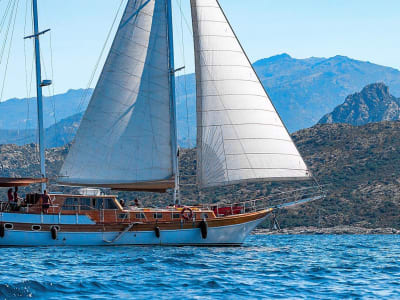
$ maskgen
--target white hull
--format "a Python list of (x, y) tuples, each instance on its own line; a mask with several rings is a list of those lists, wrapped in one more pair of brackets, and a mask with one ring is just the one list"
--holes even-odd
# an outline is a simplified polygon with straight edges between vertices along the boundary
[[(3, 238), (0, 238), (0, 246), (94, 246), (127, 245), (137, 245), (183, 246), (187, 245), (202, 246), (240, 246), (253, 229), (263, 221), (266, 217), (257, 220), (245, 223), (233, 225), (216, 227), (208, 227), (207, 239), (203, 239), (199, 228), (172, 230), (161, 230), (160, 234), (160, 238), (157, 238), (154, 231), (130, 231), (123, 234), (119, 232), (58, 232), (57, 239), (53, 240), (50, 231), (28, 231), (6, 230)], [(120, 237), (114, 242), (110, 242), (117, 238), (120, 235)]]

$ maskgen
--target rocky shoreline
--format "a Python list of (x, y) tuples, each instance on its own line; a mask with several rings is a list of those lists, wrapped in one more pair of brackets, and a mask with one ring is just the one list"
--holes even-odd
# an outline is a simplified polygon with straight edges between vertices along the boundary
[(258, 228), (253, 231), (253, 234), (258, 235), (303, 235), (326, 234), (335, 234), (339, 235), (348, 234), (358, 234), (362, 235), (371, 234), (400, 234), (400, 230), (393, 228), (368, 228), (352, 226), (337, 226), (333, 227), (326, 228), (310, 227), (303, 227), (287, 228), (279, 230), (275, 230)]

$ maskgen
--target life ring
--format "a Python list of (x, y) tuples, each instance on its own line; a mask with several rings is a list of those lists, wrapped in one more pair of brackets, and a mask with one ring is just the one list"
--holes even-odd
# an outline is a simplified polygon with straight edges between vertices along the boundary
[(206, 221), (204, 220), (202, 220), (199, 225), (199, 227), (201, 231), (202, 238), (205, 239), (207, 238), (208, 230), (208, 225)]
[(158, 226), (154, 228), (155, 234), (157, 238), (160, 238), (161, 232), (160, 234), (160, 229)]
[(192, 209), (188, 207), (184, 207), (181, 212), (181, 215), (183, 219), (188, 220), (192, 219), (193, 215), (193, 213)]
[(0, 237), (3, 238), (5, 234), (5, 228), (3, 223), (1, 223), (0, 226)]
[(53, 240), (56, 240), (57, 238), (58, 231), (56, 227), (57, 226), (52, 226), (51, 229), (51, 236)]

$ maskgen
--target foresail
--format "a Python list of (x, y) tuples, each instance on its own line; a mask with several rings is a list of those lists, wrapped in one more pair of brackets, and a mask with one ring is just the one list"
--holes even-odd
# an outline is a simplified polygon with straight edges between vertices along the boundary
[(128, 190), (163, 190), (174, 187), (174, 173), (172, 149), (172, 122), (170, 101), (168, 47), (168, 25), (166, 0), (129, 0), (112, 46), (96, 87), (73, 144), (62, 168), (59, 179), (60, 184), (107, 187)]
[(310, 179), (310, 174), (303, 160), (262, 85), (225, 16), (217, 0), (191, 0), (195, 54), (197, 90), (197, 120), (198, 182), (201, 187), (209, 187), (250, 181), (265, 180), (291, 180)]

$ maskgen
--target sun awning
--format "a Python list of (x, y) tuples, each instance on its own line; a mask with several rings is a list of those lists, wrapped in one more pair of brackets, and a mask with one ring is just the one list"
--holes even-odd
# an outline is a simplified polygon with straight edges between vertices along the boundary
[(173, 177), (169, 179), (162, 180), (156, 181), (143, 182), (129, 183), (130, 182), (122, 183), (106, 183), (108, 182), (101, 183), (79, 182), (74, 182), (72, 179), (71, 182), (65, 183), (59, 179), (58, 183), (63, 186), (67, 186), (101, 188), (108, 188), (112, 190), (119, 191), (137, 191), (146, 192), (165, 193), (169, 189), (175, 188), (175, 182)]
[(0, 187), (11, 187), (28, 186), (34, 184), (47, 183), (49, 179), (45, 178), (1, 178), (0, 176)]

